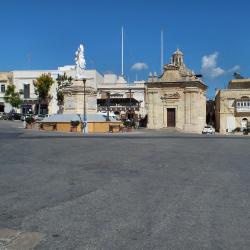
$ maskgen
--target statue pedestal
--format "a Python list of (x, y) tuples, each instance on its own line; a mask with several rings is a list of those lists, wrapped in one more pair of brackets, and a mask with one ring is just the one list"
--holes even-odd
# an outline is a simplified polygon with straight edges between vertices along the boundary
[(84, 94), (84, 87), (83, 81), (78, 80), (74, 82), (72, 86), (66, 89), (64, 95), (64, 109), (63, 113), (66, 114), (83, 114), (84, 112), (84, 95), (85, 95), (86, 110), (86, 114), (96, 114), (97, 112), (97, 91), (93, 88), (87, 85), (87, 81), (86, 83), (85, 92)]

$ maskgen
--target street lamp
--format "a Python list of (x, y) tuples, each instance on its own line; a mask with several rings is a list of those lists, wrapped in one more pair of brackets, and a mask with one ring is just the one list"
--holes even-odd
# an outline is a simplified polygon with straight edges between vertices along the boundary
[(131, 87), (129, 90), (129, 115), (130, 115), (129, 119), (131, 120)]
[(84, 102), (83, 117), (84, 115), (83, 120), (83, 130), (84, 134), (88, 132), (87, 129), (87, 122), (86, 107), (86, 78), (83, 78), (83, 82), (84, 94)]
[(110, 92), (106, 92), (107, 98), (107, 114), (106, 121), (110, 121), (110, 115), (109, 117), (110, 107)]

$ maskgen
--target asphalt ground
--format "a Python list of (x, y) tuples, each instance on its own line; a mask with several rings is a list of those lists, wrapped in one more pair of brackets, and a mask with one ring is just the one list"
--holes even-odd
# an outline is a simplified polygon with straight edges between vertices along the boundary
[[(7, 242), (13, 235), (22, 239), (32, 239), (34, 249), (108, 249), (146, 249), (194, 249), (231, 249), (235, 250), (250, 249), (250, 136), (231, 136), (184, 134), (168, 131), (144, 131), (122, 134), (100, 134), (84, 136), (79, 134), (30, 131), (21, 128), (21, 124), (17, 122), (0, 121), (0, 249), (8, 249)], [(1, 241), (1, 230), (6, 239)]]

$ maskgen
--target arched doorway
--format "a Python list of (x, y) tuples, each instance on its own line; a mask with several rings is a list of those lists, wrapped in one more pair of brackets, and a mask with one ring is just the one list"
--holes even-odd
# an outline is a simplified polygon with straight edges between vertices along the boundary
[(248, 123), (248, 119), (247, 118), (243, 118), (241, 122), (241, 128), (242, 130), (247, 129)]

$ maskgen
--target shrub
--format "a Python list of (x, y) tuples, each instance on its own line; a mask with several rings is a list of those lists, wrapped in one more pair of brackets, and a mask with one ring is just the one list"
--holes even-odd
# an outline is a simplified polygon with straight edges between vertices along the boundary
[(234, 132), (240, 132), (241, 130), (241, 128), (240, 127), (236, 127), (233, 131)]
[(132, 119), (132, 121), (126, 120), (128, 121), (124, 121), (123, 124), (125, 127), (135, 127), (135, 123)]
[(77, 127), (80, 123), (77, 119), (76, 121), (72, 121), (70, 122), (72, 127)]
[(28, 118), (27, 116), (25, 120), (27, 124), (31, 124), (35, 122), (35, 118), (34, 120), (33, 116), (29, 116)]

